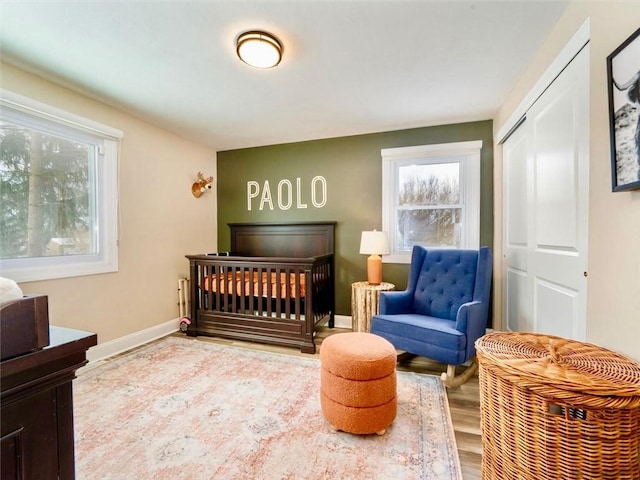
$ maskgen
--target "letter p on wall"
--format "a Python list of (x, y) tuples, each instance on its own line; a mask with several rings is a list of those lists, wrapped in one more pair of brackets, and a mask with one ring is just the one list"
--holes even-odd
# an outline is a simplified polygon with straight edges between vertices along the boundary
[(247, 205), (248, 211), (251, 211), (252, 207), (252, 199), (257, 197), (259, 195), (260, 187), (257, 181), (248, 181), (247, 184)]

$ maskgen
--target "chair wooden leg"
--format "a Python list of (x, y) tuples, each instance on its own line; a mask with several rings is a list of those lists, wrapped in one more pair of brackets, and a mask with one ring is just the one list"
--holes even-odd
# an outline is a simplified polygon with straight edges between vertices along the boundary
[(448, 388), (456, 388), (465, 383), (475, 374), (478, 368), (478, 364), (477, 357), (474, 357), (470, 366), (460, 375), (456, 377), (455, 374), (455, 365), (448, 364), (446, 373), (442, 373), (441, 378), (444, 384)]

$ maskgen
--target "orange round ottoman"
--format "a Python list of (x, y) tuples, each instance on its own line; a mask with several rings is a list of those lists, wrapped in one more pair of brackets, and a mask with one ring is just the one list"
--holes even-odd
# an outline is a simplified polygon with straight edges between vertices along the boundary
[(323, 414), (333, 429), (356, 434), (370, 434), (375, 433), (382, 435), (395, 419), (397, 411), (396, 382), (396, 350), (386, 339), (370, 333), (350, 332), (332, 335), (323, 341), (320, 348), (321, 370), (321, 406)]

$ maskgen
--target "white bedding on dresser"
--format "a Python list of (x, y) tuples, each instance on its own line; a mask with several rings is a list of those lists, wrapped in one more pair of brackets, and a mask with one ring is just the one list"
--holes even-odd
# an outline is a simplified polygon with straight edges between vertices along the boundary
[(18, 286), (16, 282), (8, 278), (0, 277), (0, 304), (10, 301), (23, 298), (23, 293), (19, 286)]

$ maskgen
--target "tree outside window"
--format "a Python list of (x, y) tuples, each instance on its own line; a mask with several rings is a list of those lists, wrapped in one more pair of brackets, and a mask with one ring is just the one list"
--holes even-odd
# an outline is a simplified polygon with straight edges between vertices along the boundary
[(95, 253), (96, 247), (94, 236), (95, 188), (93, 184), (95, 155), (93, 146), (51, 135), (16, 125), (5, 123), (0, 126), (0, 201), (3, 207), (0, 216), (0, 257), (5, 258), (16, 258)]
[(464, 248), (477, 249), (479, 244), (480, 180), (480, 153), (482, 141), (464, 142), (382, 149), (383, 183), (382, 188), (383, 200), (382, 229), (389, 234), (391, 253), (383, 257), (383, 261), (389, 263), (409, 263), (413, 246), (418, 245), (430, 248)]
[(118, 270), (117, 231), (118, 186), (117, 181), (119, 140), (124, 136), (121, 131), (0, 88), (0, 268), (2, 275), (18, 282), (24, 282), (114, 272)]
[(402, 166), (398, 168), (399, 177), (399, 193), (397, 215), (397, 246), (399, 250), (408, 251), (415, 245), (430, 246), (453, 247), (459, 248), (461, 244), (461, 217), (462, 207), (460, 203), (461, 196), (459, 179), (460, 173), (460, 163), (450, 163)]

